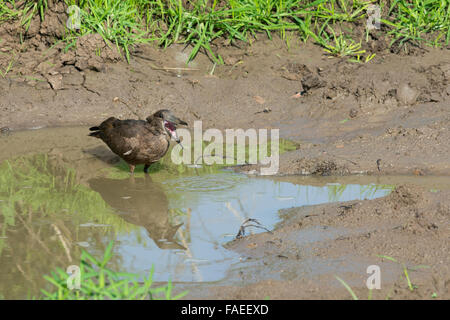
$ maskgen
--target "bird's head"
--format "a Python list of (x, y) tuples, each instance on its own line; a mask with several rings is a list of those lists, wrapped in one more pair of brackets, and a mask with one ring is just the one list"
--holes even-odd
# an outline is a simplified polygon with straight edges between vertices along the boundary
[(152, 116), (147, 117), (147, 121), (152, 124), (156, 121), (161, 127), (166, 134), (180, 144), (180, 140), (177, 135), (176, 130), (178, 125), (188, 125), (186, 122), (173, 115), (171, 111), (166, 109), (155, 112)]

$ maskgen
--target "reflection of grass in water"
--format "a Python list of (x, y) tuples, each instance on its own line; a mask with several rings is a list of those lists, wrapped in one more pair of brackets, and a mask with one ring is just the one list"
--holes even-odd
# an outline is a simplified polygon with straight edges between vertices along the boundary
[(362, 186), (361, 191), (361, 195), (365, 195), (365, 197), (374, 197), (377, 192), (380, 191), (388, 191), (388, 193), (389, 193), (395, 189), (395, 185), (381, 184), (374, 185), (376, 184), (369, 184), (371, 185)]
[[(88, 221), (112, 226), (117, 230), (127, 230), (133, 227), (112, 211), (99, 194), (82, 185), (77, 184), (75, 170), (52, 164), (46, 155), (38, 155), (31, 157), (23, 157), (13, 160), (3, 162), (0, 166), (0, 210), (4, 220), (1, 226), (1, 235), (5, 237), (8, 226), (14, 226), (16, 222), (16, 214), (26, 217), (32, 214), (37, 214), (41, 217), (51, 216), (60, 218), (69, 217), (80, 223)], [(0, 255), (5, 245), (5, 239), (0, 238)]]
[[(394, 185), (378, 184), (380, 185), (371, 184), (369, 185), (360, 186), (360, 198), (373, 198), (378, 191), (392, 191), (395, 187)], [(329, 197), (329, 201), (338, 201), (342, 196), (345, 191), (349, 185), (337, 185), (327, 185)]]
[[(96, 242), (96, 247), (103, 247), (103, 237), (114, 237), (106, 231), (127, 231), (138, 228), (126, 222), (111, 209), (98, 194), (87, 187), (79, 184), (74, 170), (62, 165), (58, 160), (50, 159), (45, 154), (28, 157), (22, 157), (0, 163), (0, 294), (7, 298), (17, 299), (32, 295), (39, 290), (42, 280), (42, 274), (57, 266), (68, 266), (80, 253), (80, 248), (74, 244), (80, 239), (84, 241), (88, 239)], [(112, 226), (92, 229), (79, 227), (79, 223), (91, 222)], [(118, 263), (119, 257), (114, 257), (113, 263)]]
[[(165, 156), (160, 160), (149, 167), (149, 172), (152, 176), (152, 179), (157, 182), (165, 181), (167, 178), (177, 176), (185, 176), (203, 174), (211, 174), (219, 172), (224, 168), (230, 166), (230, 164), (217, 164), (207, 165), (203, 163), (202, 167), (194, 168), (190, 167), (184, 164), (173, 164), (171, 157), (171, 152), (173, 148), (173, 143)], [(129, 177), (129, 166), (122, 160), (113, 168), (104, 169), (108, 172), (108, 177), (118, 179), (123, 179)], [(286, 139), (279, 139), (279, 154), (298, 149), (298, 144)], [(223, 146), (223, 162), (226, 162), (230, 160), (235, 163), (237, 158), (237, 149), (235, 144), (234, 149), (234, 160), (226, 159), (226, 143)], [(134, 174), (137, 177), (141, 177), (144, 175), (143, 170), (144, 165), (137, 165)], [(191, 143), (191, 164), (198, 163), (198, 159), (194, 159), (194, 143)], [(245, 146), (245, 161), (249, 160), (250, 149), (248, 145)], [(267, 146), (267, 155), (271, 156), (271, 143), (269, 139)], [(203, 142), (203, 149), (210, 144), (211, 143)], [(251, 150), (257, 152), (259, 161), (259, 145), (255, 150)]]
[[(3, 162), (0, 166), (0, 195), (1, 229), (0, 250), (7, 248), (5, 255), (0, 251), (1, 272), (11, 276), (6, 282), (0, 281), (0, 296), (6, 294), (15, 298), (24, 298), (25, 292), (32, 296), (41, 286), (42, 273), (49, 268), (56, 268), (56, 272), (46, 279), (57, 287), (56, 291), (43, 291), (45, 298), (52, 299), (142, 299), (155, 298), (157, 294), (162, 294), (166, 298), (173, 298), (171, 293), (172, 287), (171, 283), (158, 288), (152, 288), (152, 274), (141, 282), (139, 275), (118, 273), (106, 268), (106, 263), (117, 263), (118, 256), (112, 256), (112, 243), (108, 246), (102, 260), (98, 260), (84, 250), (81, 254), (82, 290), (68, 290), (66, 281), (69, 275), (58, 267), (71, 265), (79, 254), (79, 248), (72, 245), (79, 233), (83, 233), (85, 229), (77, 227), (80, 222), (92, 222), (110, 225), (117, 231), (128, 231), (137, 227), (127, 223), (106, 204), (99, 194), (82, 185), (78, 184), (75, 171), (49, 159), (46, 155), (31, 156)], [(64, 222), (68, 217), (73, 224)]]

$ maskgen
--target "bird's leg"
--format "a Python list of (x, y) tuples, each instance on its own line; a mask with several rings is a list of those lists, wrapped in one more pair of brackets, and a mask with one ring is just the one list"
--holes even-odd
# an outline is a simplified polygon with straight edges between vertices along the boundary
[(145, 164), (144, 169), (144, 173), (148, 174), (148, 170), (150, 166), (151, 165)]
[(135, 166), (136, 165), (129, 164), (130, 169), (130, 173), (133, 174), (134, 174)]

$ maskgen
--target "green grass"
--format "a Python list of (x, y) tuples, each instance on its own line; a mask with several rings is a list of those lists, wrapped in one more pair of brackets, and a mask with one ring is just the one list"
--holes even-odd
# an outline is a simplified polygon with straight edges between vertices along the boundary
[(5, 69), (2, 70), (1, 66), (0, 69), (0, 76), (3, 78), (7, 77), (6, 76), (11, 70), (14, 64), (14, 58), (12, 58), (7, 65)]
[[(67, 48), (73, 46), (79, 36), (91, 33), (98, 33), (111, 42), (129, 59), (131, 50), (134, 45), (147, 42), (156, 42), (164, 48), (176, 42), (192, 47), (189, 57), (191, 61), (200, 51), (208, 54), (212, 61), (219, 64), (223, 62), (221, 57), (217, 54), (214, 43), (218, 39), (227, 39), (228, 43), (248, 42), (258, 38), (262, 32), (271, 38), (274, 33), (279, 35), (288, 43), (296, 38), (301, 41), (311, 40), (323, 47), (326, 52), (335, 56), (350, 58), (358, 62), (362, 61), (369, 62), (374, 56), (368, 51), (365, 59), (361, 59), (361, 41), (369, 41), (369, 32), (382, 32), (390, 39), (391, 45), (396, 44), (402, 46), (406, 43), (417, 45), (439, 46), (448, 45), (450, 38), (450, 0), (393, 0), (387, 8), (386, 1), (340, 0), (232, 0), (224, 2), (215, 0), (194, 0), (190, 1), (168, 0), (65, 0), (68, 5), (77, 4), (81, 9), (81, 30), (67, 30), (63, 39), (67, 44)], [(26, 28), (37, 13), (43, 21), (48, 8), (46, 0), (39, 0), (20, 2), (13, 0), (6, 0), (0, 4), (0, 21), (19, 19)], [(353, 31), (357, 26), (366, 23), (369, 4), (380, 4), (382, 31), (364, 31), (365, 35), (356, 37)]]
[(351, 39), (346, 39), (342, 34), (338, 36), (334, 35), (334, 44), (327, 44), (324, 51), (331, 55), (339, 57), (352, 56), (358, 57), (366, 51), (361, 49), (361, 43), (356, 43)]
[[(401, 263), (396, 259), (392, 257), (384, 255), (377, 255), (377, 257), (388, 260), (401, 265), (403, 270), (403, 274), (405, 278), (407, 285), (408, 289), (412, 292), (418, 288), (412, 282), (408, 271), (421, 269), (430, 267), (425, 265), (421, 265), (410, 267), (406, 267), (405, 263)], [(360, 300), (352, 289), (344, 280), (337, 276), (335, 277), (346, 289), (350, 294), (353, 300)], [(372, 299), (373, 290), (370, 288), (368, 295), (368, 300)], [(386, 296), (386, 300), (390, 299), (393, 286)], [(430, 298), (436, 298), (438, 294), (434, 293)]]
[[(389, 256), (383, 255), (378, 255), (378, 257), (385, 259), (402, 265), (403, 271), (409, 290), (412, 291), (417, 288), (416, 286), (412, 284), (408, 271), (408, 269), (404, 263), (402, 263), (398, 262), (395, 258)], [(421, 268), (428, 268), (428, 266), (418, 266), (410, 268), (410, 270), (415, 270)]]
[(113, 255), (113, 242), (111, 241), (107, 247), (101, 260), (94, 257), (86, 251), (83, 250), (80, 261), (80, 289), (69, 289), (67, 283), (70, 275), (63, 270), (59, 268), (44, 277), (52, 287), (49, 290), (41, 289), (42, 295), (40, 298), (48, 300), (136, 300), (150, 300), (159, 299), (174, 300), (182, 297), (188, 293), (183, 292), (175, 296), (172, 295), (173, 286), (170, 280), (166, 285), (158, 287), (152, 287), (154, 269), (152, 268), (149, 275), (142, 277), (137, 274), (117, 272), (107, 268), (107, 264)]
[(143, 18), (141, 17), (142, 13), (137, 5), (137, 1), (86, 0), (84, 1), (65, 1), (70, 5), (75, 4), (80, 6), (80, 14), (81, 24), (79, 30), (67, 30), (66, 40), (69, 46), (74, 45), (77, 38), (83, 35), (97, 33), (101, 35), (104, 39), (115, 44), (119, 52), (123, 52), (127, 60), (129, 60), (130, 54), (129, 47), (139, 43), (144, 43), (150, 40)]
[(33, 17), (37, 14), (39, 15), (41, 20), (44, 20), (46, 9), (47, 11), (48, 5), (47, 0), (15, 1), (17, 0), (5, 0), (0, 3), (0, 22), (5, 21), (16, 19), (20, 19), (22, 25), (23, 25), (27, 30), (29, 26)]
[(389, 18), (381, 21), (391, 27), (391, 30), (388, 32), (393, 38), (391, 43), (398, 42), (402, 44), (408, 41), (418, 44), (421, 42), (434, 46), (439, 46), (439, 40), (443, 39), (447, 45), (450, 39), (450, 2), (447, 0), (438, 0), (434, 1), (426, 0), (397, 0), (393, 1), (389, 9)]
[(350, 294), (351, 295), (353, 300), (359, 300), (357, 296), (351, 288), (344, 280), (337, 276), (334, 277), (346, 288), (346, 289)]

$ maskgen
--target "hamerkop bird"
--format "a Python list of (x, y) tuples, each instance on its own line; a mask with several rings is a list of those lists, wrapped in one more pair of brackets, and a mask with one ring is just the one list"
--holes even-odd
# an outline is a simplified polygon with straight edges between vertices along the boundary
[(104, 121), (98, 126), (92, 127), (88, 130), (93, 131), (89, 135), (103, 140), (111, 150), (129, 164), (130, 172), (133, 173), (136, 165), (145, 164), (144, 171), (147, 174), (149, 166), (163, 157), (169, 148), (171, 137), (179, 143), (180, 141), (176, 133), (177, 125), (188, 125), (185, 121), (181, 120), (172, 114), (170, 110), (160, 110), (143, 120), (120, 120), (114, 117), (111, 117)]

